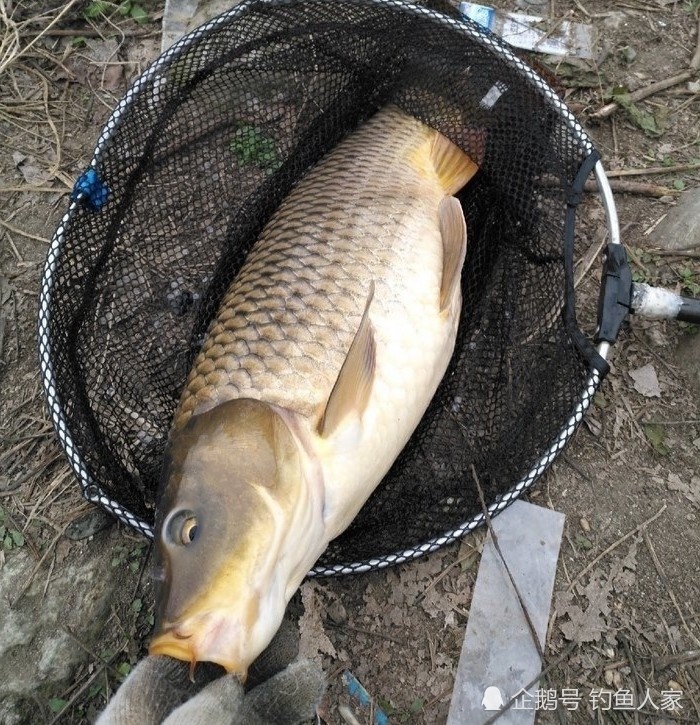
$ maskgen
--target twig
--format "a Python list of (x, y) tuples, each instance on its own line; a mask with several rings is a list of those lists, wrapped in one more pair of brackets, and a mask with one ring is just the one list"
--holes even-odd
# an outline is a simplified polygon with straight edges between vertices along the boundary
[(149, 544), (144, 556), (143, 557), (143, 562), (140, 568), (139, 574), (137, 578), (136, 582), (131, 595), (131, 601), (135, 598), (142, 581), (145, 571), (150, 559), (151, 553), (153, 546), (152, 540)]
[(40, 553), (35, 544), (32, 537), (22, 529), (27, 527), (20, 527), (9, 510), (5, 510), (5, 514), (11, 525), (14, 529), (22, 533), (26, 542), (31, 550), (35, 561), (40, 559)]
[(54, 549), (54, 552), (46, 579), (41, 599), (42, 603), (45, 598), (55, 566), (56, 562), (56, 553)]
[(52, 193), (63, 194), (68, 193), (70, 189), (57, 188), (37, 186), (20, 186), (0, 187), (0, 194), (9, 193), (27, 192), (36, 193)]
[(479, 554), (478, 550), (473, 550), (463, 557), (453, 562), (435, 577), (417, 597), (414, 604), (420, 603), (425, 597), (429, 591), (433, 588), (456, 566), (470, 559), (474, 558)]
[(592, 483), (592, 479), (566, 456), (564, 453), (561, 457), (562, 462), (568, 466), (579, 476), (588, 483)]
[[(56, 725), (69, 710), (78, 699), (88, 688), (94, 680), (109, 669), (113, 669), (112, 664), (122, 653), (127, 644), (123, 644), (113, 656), (106, 661), (90, 652), (101, 664), (90, 677), (74, 692), (59, 713), (50, 721), (48, 725)], [(117, 674), (121, 677), (121, 673)], [(72, 632), (69, 632), (73, 637)]]
[(526, 620), (531, 635), (541, 661), (544, 661), (544, 652), (535, 628), (526, 605), (521, 595), (500, 547), (497, 536), (493, 528), (490, 514), (486, 505), (483, 490), (480, 483), (476, 469), (472, 462), (471, 467), (472, 477), (476, 484), (482, 509), (493, 544), (502, 562), (512, 586), (518, 599), (521, 609)]
[(660, 562), (646, 531), (643, 531), (642, 534), (646, 545), (648, 549), (655, 567), (658, 575), (664, 586), (679, 616), (688, 635), (700, 646), (700, 641), (693, 633), (689, 627), (672, 589), (671, 588)]
[(323, 622), (324, 626), (328, 626), (335, 629), (352, 631), (357, 633), (380, 638), (394, 643), (404, 647), (408, 647), (408, 642), (385, 634), (381, 632), (374, 632), (360, 628), (347, 624), (338, 624), (329, 619), (324, 619)]
[(661, 420), (646, 420), (642, 421), (642, 425), (695, 425), (700, 424), (700, 419), (688, 419), (684, 420), (671, 420), (667, 421)]
[(11, 248), (17, 259), (20, 264), (24, 262), (24, 260), (22, 256), (17, 248), (8, 231), (6, 231), (5, 235), (8, 241)]
[(25, 237), (47, 244), (48, 240), (44, 238), (40, 237), (24, 231), (17, 227), (5, 221), (0, 219), (0, 224), (11, 231)]
[[(626, 658), (632, 672), (637, 691), (636, 694), (638, 699), (643, 691), (642, 684), (643, 684), (635, 663), (628, 640), (623, 634), (619, 633), (617, 637), (621, 644), (625, 652)], [(635, 722), (638, 722), (638, 717), (635, 711)]]
[(700, 70), (700, 17), (698, 17), (698, 28), (697, 33), (696, 48), (693, 56), (690, 62), (689, 67), (694, 70)]
[[(613, 192), (622, 193), (627, 193), (658, 198), (666, 196), (677, 195), (681, 192), (671, 188), (650, 184), (615, 179), (611, 179), (609, 183)], [(585, 181), (584, 188), (586, 192), (599, 192), (597, 182), (593, 180)]]
[[(95, 28), (83, 28), (81, 29), (52, 29), (45, 33), (45, 35), (55, 37), (97, 37), (105, 39), (109, 38), (109, 34), (101, 31)], [(158, 34), (158, 30), (149, 30), (149, 31), (130, 29), (120, 29), (119, 32), (123, 37), (142, 38), (149, 37)], [(28, 32), (26, 33), (20, 33), (21, 37), (33, 37), (35, 33)]]
[(659, 256), (680, 257), (700, 259), (700, 253), (693, 252), (689, 251), (679, 250), (654, 249), (649, 251), (655, 255)]
[(580, 262), (576, 265), (574, 285), (574, 290), (578, 288), (598, 258), (601, 250), (607, 241), (608, 235), (606, 230), (606, 234), (600, 235), (600, 239), (592, 244), (586, 252)]
[(606, 177), (611, 178), (631, 176), (659, 174), (669, 174), (695, 170), (700, 168), (700, 163), (688, 163), (669, 166), (658, 166), (642, 168), (619, 169), (606, 171)]
[[(78, 646), (98, 662), (112, 670), (113, 675), (120, 677), (123, 675), (115, 668), (111, 667), (109, 664), (110, 660), (106, 660), (104, 659), (89, 647), (83, 643), (81, 639), (72, 631), (70, 627), (64, 625), (63, 631), (71, 637)], [(120, 648), (124, 650), (124, 647)]]
[(580, 1), (581, 0), (574, 0), (574, 3), (581, 12), (589, 18), (591, 18), (592, 17), (588, 10), (584, 7)]
[[(695, 74), (695, 69), (689, 69), (669, 78), (659, 81), (653, 83), (629, 94), (629, 97), (632, 102), (637, 102), (655, 94), (691, 79)], [(612, 115), (619, 107), (618, 103), (612, 102), (607, 104), (589, 116), (589, 118), (598, 120), (606, 118)]]
[(658, 512), (626, 534), (604, 550), (580, 572), (575, 577), (567, 589), (567, 593), (571, 592), (575, 584), (586, 574), (593, 569), (598, 562), (631, 537), (643, 530), (650, 524), (660, 517), (667, 507), (665, 503)]
[(70, 0), (61, 10), (53, 20), (46, 27), (38, 33), (34, 35), (33, 39), (23, 48), (5, 58), (0, 64), (0, 76), (11, 63), (15, 62), (22, 56), (28, 52), (41, 38), (45, 36), (48, 32), (79, 0)]
[[(578, 645), (573, 641), (562, 653), (545, 668), (522, 689), (527, 691), (533, 686), (538, 683), (540, 679), (547, 675), (551, 670), (565, 660)], [(521, 695), (516, 694), (495, 714), (492, 717), (485, 721), (483, 725), (491, 725), (507, 711), (512, 707)]]
[(654, 666), (661, 668), (665, 668), (680, 664), (687, 664), (694, 663), (700, 659), (700, 649), (689, 650), (676, 654), (653, 658)]
[(41, 558), (34, 567), (32, 571), (23, 584), (16, 598), (10, 604), (10, 609), (13, 609), (17, 604), (31, 585), (36, 574), (68, 526), (64, 526), (62, 530), (56, 535), (49, 545)]

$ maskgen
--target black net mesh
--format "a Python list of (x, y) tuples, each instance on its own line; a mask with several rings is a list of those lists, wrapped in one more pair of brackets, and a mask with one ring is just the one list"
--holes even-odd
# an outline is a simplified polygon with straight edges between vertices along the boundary
[(152, 522), (161, 461), (170, 422), (188, 371), (222, 295), (270, 215), (296, 182), (327, 150), (384, 104), (392, 101), (445, 134), (474, 157), (487, 139), (482, 169), (460, 194), (469, 229), (469, 249), (462, 282), (464, 303), (456, 351), (443, 382), (409, 444), (348, 531), (333, 543), (322, 559), (325, 565), (386, 556), (452, 529), (481, 510), (473, 473), (479, 477), (487, 502), (493, 502), (520, 481), (556, 439), (584, 392), (590, 375), (590, 355), (562, 314), (566, 306), (565, 223), (569, 190), (590, 148), (581, 131), (552, 100), (552, 93), (475, 26), (398, 2), (305, 1), (249, 3), (191, 35), (138, 80), (102, 133), (93, 165), (98, 182), (110, 191), (105, 205), (88, 192), (76, 200), (57, 234), (47, 266), (40, 323), (42, 356), (53, 407), (61, 410), (64, 443), (106, 498), (148, 523)]

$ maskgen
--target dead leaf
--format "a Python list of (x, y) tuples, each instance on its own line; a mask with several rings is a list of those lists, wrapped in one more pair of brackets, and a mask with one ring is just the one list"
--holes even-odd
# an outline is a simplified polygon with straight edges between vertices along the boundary
[(668, 473), (667, 486), (670, 490), (679, 492), (692, 503), (700, 506), (700, 477), (694, 476), (691, 478), (690, 483), (686, 483), (681, 480), (680, 476), (674, 473)]
[(640, 368), (630, 371), (629, 373), (634, 382), (634, 387), (638, 392), (646, 397), (661, 397), (661, 392), (657, 375), (655, 369), (650, 363)]
[(13, 160), (17, 169), (19, 170), (27, 184), (34, 186), (40, 186), (50, 181), (54, 177), (48, 170), (40, 168), (36, 163), (36, 158), (27, 156), (19, 152), (13, 152)]
[(33, 186), (40, 186), (49, 182), (54, 177), (49, 170), (41, 169), (34, 165), (30, 164), (24, 164), (19, 167), (19, 169), (28, 185)]
[(94, 61), (98, 63), (107, 63), (115, 58), (119, 49), (119, 45), (116, 39), (99, 39), (87, 38), (86, 43), (89, 49), (87, 55)]
[(109, 64), (104, 72), (102, 80), (102, 86), (104, 90), (111, 91), (118, 91), (124, 86), (124, 67), (120, 64)]
[(306, 582), (300, 587), (304, 612), (299, 621), (300, 636), (299, 649), (299, 657), (319, 660), (319, 654), (325, 654), (337, 659), (337, 652), (333, 644), (326, 634), (322, 621), (321, 613), (322, 607), (317, 591), (318, 585), (313, 582)]
[(594, 437), (599, 437), (602, 432), (602, 425), (600, 421), (599, 421), (590, 411), (583, 421), (586, 426)]
[(638, 545), (640, 541), (639, 536), (633, 540), (627, 554), (621, 562), (621, 570), (614, 580), (615, 590), (619, 592), (625, 591), (631, 587), (636, 581), (637, 558)]
[(573, 592), (565, 592), (557, 596), (557, 611), (561, 614), (568, 616), (569, 620), (560, 626), (563, 635), (567, 640), (579, 643), (598, 641), (608, 625), (605, 618), (611, 609), (607, 601), (611, 593), (613, 580), (619, 573), (623, 565), (619, 561), (614, 567), (607, 579), (593, 578), (583, 589), (581, 593), (588, 601), (588, 605), (585, 609), (574, 601)]

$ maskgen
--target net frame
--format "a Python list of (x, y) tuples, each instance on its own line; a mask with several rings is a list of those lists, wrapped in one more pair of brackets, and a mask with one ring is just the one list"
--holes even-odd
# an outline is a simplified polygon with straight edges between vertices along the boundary
[[(70, 431), (58, 393), (52, 355), (51, 320), (54, 281), (66, 234), (79, 207), (89, 192), (79, 189), (52, 237), (43, 272), (39, 299), (38, 344), (41, 377), (51, 419), (62, 447), (77, 478), (83, 495), (88, 501), (100, 505), (120, 520), (149, 538), (153, 538), (153, 530), (150, 524), (108, 496), (94, 479), (88, 469)], [(349, 4), (390, 6), (403, 12), (428, 16), (434, 22), (443, 23), (481, 45), (489, 52), (496, 54), (539, 92), (546, 103), (566, 122), (584, 153), (589, 156), (594, 150), (593, 145), (583, 128), (551, 87), (524, 62), (499, 40), (473, 23), (453, 19), (422, 6), (408, 4), (402, 0), (344, 0)], [(110, 140), (133, 103), (153, 79), (204, 35), (245, 15), (259, 0), (246, 0), (183, 37), (164, 53), (134, 82), (108, 119), (97, 141), (89, 169), (97, 169)], [(525, 475), (507, 491), (487, 506), (488, 516), (495, 516), (532, 487), (551, 465), (573, 436), (587, 411), (604, 376), (593, 365), (578, 402), (563, 425), (556, 439)], [(487, 521), (484, 512), (480, 512), (457, 526), (416, 546), (411, 547), (380, 557), (329, 566), (316, 565), (308, 576), (331, 576), (370, 571), (409, 561), (434, 551), (462, 537)], [(593, 170), (603, 204), (611, 244), (620, 244), (619, 227), (613, 196), (601, 162), (597, 161)], [(610, 343), (602, 342), (596, 347), (600, 358), (605, 361), (610, 348)], [(294, 5), (297, 0), (270, 0), (270, 5)]]

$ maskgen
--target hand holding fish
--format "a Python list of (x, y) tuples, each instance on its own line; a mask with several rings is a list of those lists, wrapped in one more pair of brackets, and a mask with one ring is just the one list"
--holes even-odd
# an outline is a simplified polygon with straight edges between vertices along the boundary
[(135, 667), (97, 721), (97, 725), (206, 725), (232, 723), (239, 725), (261, 725), (271, 723), (278, 725), (293, 725), (313, 718), (316, 706), (324, 691), (325, 681), (321, 668), (306, 659), (288, 663), (298, 650), (298, 635), (286, 619), (271, 644), (251, 667), (248, 683), (260, 683), (245, 690), (240, 678), (233, 674), (222, 674), (221, 668), (211, 665), (200, 665), (191, 676), (188, 664), (166, 656), (148, 656)]

